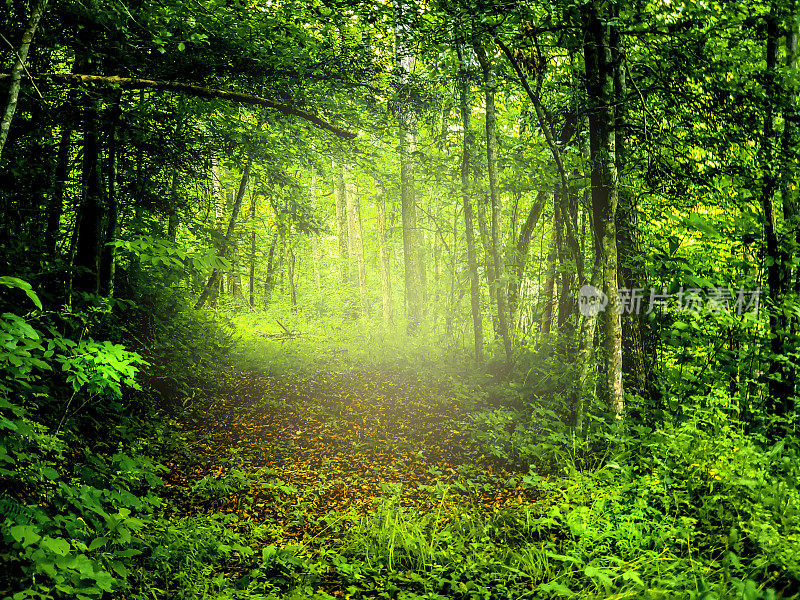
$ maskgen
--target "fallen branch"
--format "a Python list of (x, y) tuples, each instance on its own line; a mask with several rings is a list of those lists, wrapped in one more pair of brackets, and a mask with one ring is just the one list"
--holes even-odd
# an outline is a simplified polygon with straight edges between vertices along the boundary
[[(295, 116), (305, 120), (344, 139), (352, 139), (356, 138), (356, 133), (338, 127), (329, 123), (315, 115), (287, 105), (276, 103), (270, 100), (255, 95), (229, 91), (172, 81), (97, 75), (91, 75), (67, 73), (51, 73), (38, 76), (34, 79), (61, 82), (98, 83), (118, 86), (128, 89), (153, 89), (159, 91), (172, 91), (209, 99), (220, 99), (233, 102), (264, 106), (276, 110), (282, 114)], [(0, 81), (12, 77), (12, 74), (0, 74)]]

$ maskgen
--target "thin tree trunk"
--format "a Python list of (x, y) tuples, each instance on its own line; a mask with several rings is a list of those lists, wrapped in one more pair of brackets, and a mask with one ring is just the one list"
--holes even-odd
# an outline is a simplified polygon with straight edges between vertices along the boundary
[(268, 254), (267, 265), (267, 270), (264, 287), (265, 299), (265, 308), (269, 305), (271, 294), (274, 287), (274, 258), (275, 250), (279, 236), (278, 228), (274, 233)]
[(108, 297), (114, 297), (114, 282), (116, 270), (116, 248), (113, 244), (117, 235), (119, 205), (117, 196), (117, 192), (118, 130), (119, 126), (121, 94), (115, 97), (115, 103), (112, 110), (108, 149), (107, 182), (107, 195), (106, 202), (107, 206), (105, 239), (101, 250), (100, 271), (100, 289), (102, 294)]
[(78, 230), (74, 262), (73, 288), (83, 292), (97, 293), (99, 285), (99, 265), (102, 234), (102, 225), (105, 212), (102, 199), (100, 168), (100, 144), (98, 135), (99, 125), (99, 99), (92, 99), (87, 102), (84, 112), (84, 123), (83, 200), (80, 207), (80, 215), (76, 223)]
[(396, 50), (395, 54), (399, 97), (398, 121), (400, 133), (400, 155), (401, 171), (400, 178), (403, 236), (407, 328), (409, 333), (416, 332), (422, 320), (422, 279), (420, 259), (419, 236), (417, 229), (415, 181), (415, 158), (417, 135), (417, 118), (410, 77), (416, 61), (413, 51), (413, 37), (411, 29), (411, 6), (404, 0), (393, 0), (394, 9)]
[(559, 227), (558, 246), (558, 251), (561, 274), (558, 307), (558, 317), (557, 321), (562, 348), (567, 348), (572, 339), (572, 335), (577, 322), (577, 290), (575, 284), (577, 275), (576, 270), (576, 252), (577, 240), (569, 236), (570, 232), (574, 233), (577, 225), (573, 222), (571, 227), (567, 225), (567, 221), (572, 220), (577, 211), (577, 198), (571, 190), (563, 190), (559, 196), (561, 203), (559, 214), (563, 227)]
[[(253, 160), (251, 154), (245, 167), (234, 202), (225, 236), (221, 245), (221, 251), (218, 255), (222, 258), (227, 258), (230, 246), (233, 239), (236, 221), (245, 193)], [(206, 302), (213, 289), (218, 289), (222, 278), (222, 271), (215, 267), (204, 290), (194, 306), (194, 310), (199, 310)]]
[[(765, 98), (765, 112), (761, 153), (763, 173), (761, 185), (761, 202), (764, 215), (764, 227), (767, 255), (770, 259), (766, 265), (768, 291), (772, 306), (769, 314), (770, 328), (770, 347), (772, 355), (769, 370), (769, 396), (773, 413), (782, 416), (790, 414), (794, 408), (782, 359), (785, 353), (784, 344), (787, 322), (782, 316), (784, 297), (783, 273), (787, 270), (785, 265), (787, 257), (779, 246), (777, 230), (777, 217), (774, 202), (775, 193), (778, 189), (780, 166), (785, 162), (776, 149), (776, 107), (780, 88), (778, 78), (779, 35), (778, 8), (774, 1), (767, 19)], [(782, 427), (775, 434), (780, 435)]]
[(16, 109), (25, 62), (36, 31), (47, 4), (47, 0), (38, 0), (31, 15), (27, 28), (23, 34), (20, 46), (16, 53), (15, 61), (11, 73), (11, 80), (7, 104), (0, 126), (0, 158), (7, 140), (10, 128)]
[(559, 210), (560, 210), (558, 194), (554, 194), (554, 212), (552, 221), (551, 238), (546, 263), (546, 274), (545, 281), (540, 301), (542, 306), (540, 333), (540, 342), (544, 345), (551, 332), (552, 325), (555, 312), (555, 292), (556, 270), (557, 248), (557, 240), (559, 224)]
[(501, 251), (501, 226), (502, 220), (498, 165), (498, 150), (496, 124), (495, 94), (497, 85), (494, 70), (481, 44), (475, 44), (476, 53), (483, 70), (485, 90), (485, 107), (486, 137), (488, 172), (492, 214), (491, 225), (491, 250), (497, 285), (495, 292), (495, 298), (498, 317), (499, 332), (504, 344), (506, 359), (509, 366), (512, 360), (512, 349), (508, 323), (507, 292), (505, 288), (506, 282), (504, 262)]
[[(797, 172), (786, 164), (782, 172), (781, 185), (781, 196), (783, 200), (784, 222), (790, 232), (793, 228), (795, 233), (791, 242), (790, 256), (800, 253), (800, 208), (797, 191), (793, 189), (793, 182)], [(785, 157), (797, 146), (796, 120), (798, 95), (793, 86), (789, 94), (789, 104), (793, 113), (785, 115), (782, 141), (782, 152)], [(796, 77), (798, 64), (798, 23), (790, 14), (786, 37), (786, 66), (789, 74)], [(790, 264), (786, 264), (782, 279), (784, 292), (800, 293), (800, 268), (795, 266), (794, 286), (792, 282), (792, 269)], [(789, 396), (793, 396), (797, 393), (798, 375), (797, 367), (793, 364), (787, 367), (788, 371), (786, 377)], [(786, 325), (791, 336), (797, 336), (800, 323), (796, 313)]]
[[(315, 231), (311, 236), (312, 252), (312, 264), (316, 291), (321, 292), (321, 278), (319, 260), (318, 235)], [(317, 200), (316, 195), (316, 171), (312, 170), (309, 193), (310, 193), (312, 207), (316, 209)]]
[(45, 234), (45, 243), (46, 253), (50, 260), (55, 260), (57, 256), (57, 246), (60, 230), (60, 223), (63, 212), (64, 195), (69, 174), (69, 159), (72, 131), (72, 126), (64, 125), (61, 134), (58, 150), (56, 167), (51, 199), (48, 209), (47, 218), (47, 226)]
[[(491, 251), (491, 243), (487, 229), (486, 218), (483, 204), (479, 202), (476, 210), (481, 242), (484, 252), (484, 256), (486, 276), (489, 292), (490, 306), (496, 306), (495, 296), (497, 289), (497, 285), (494, 266)], [(494, 339), (498, 339), (500, 330), (496, 312), (492, 316)]]
[(383, 317), (385, 323), (390, 325), (393, 321), (393, 313), (392, 294), (390, 272), (390, 258), (388, 248), (385, 207), (385, 197), (383, 188), (378, 188), (377, 201), (377, 208), (378, 232), (380, 252)]
[(293, 249), (291, 246), (291, 241), (289, 240), (285, 244), (286, 252), (287, 274), (290, 293), (290, 299), (293, 310), (296, 310), (297, 304), (295, 278), (295, 261), (296, 257)]
[(256, 207), (257, 205), (256, 200), (258, 195), (254, 191), (251, 196), (250, 217), (250, 225), (251, 229), (250, 236), (249, 278), (249, 305), (251, 310), (255, 310), (255, 281), (256, 259)]
[(336, 211), (336, 223), (340, 263), (340, 271), (341, 281), (343, 285), (347, 285), (350, 279), (349, 270), (349, 252), (348, 217), (346, 203), (345, 184), (342, 175), (342, 165), (334, 159), (332, 165), (335, 207)]
[[(471, 126), (471, 85), (470, 81), (471, 63), (468, 48), (459, 43), (457, 47), (460, 67), (459, 77), (460, 97), (460, 108), (463, 132), (461, 170), (461, 192), (464, 209), (465, 233), (467, 249), (467, 259), (470, 281), (470, 300), (473, 323), (475, 358), (477, 362), (483, 362), (483, 322), (480, 304), (480, 285), (475, 247), (474, 222), (470, 180), (471, 174), (472, 151), (474, 135)], [(453, 254), (455, 256), (456, 247), (454, 243)], [(455, 271), (452, 278), (455, 279)]]
[(606, 394), (615, 421), (621, 421), (624, 413), (624, 401), (622, 379), (622, 330), (618, 304), (617, 244), (615, 219), (618, 202), (618, 173), (615, 162), (614, 115), (615, 97), (608, 25), (604, 24), (601, 14), (605, 6), (600, 0), (592, 0), (582, 10), (584, 15), (585, 37), (584, 51), (587, 74), (586, 84), (589, 107), (592, 198), (596, 248), (603, 261), (603, 291), (609, 299), (603, 315), (605, 339)]
[(358, 284), (359, 292), (359, 311), (362, 316), (366, 317), (366, 291), (365, 268), (363, 241), (361, 229), (360, 204), (357, 192), (355, 179), (348, 164), (344, 163), (342, 175), (345, 185), (345, 194), (347, 213), (349, 247), (348, 252), (351, 262), (355, 260), (355, 264), (350, 270)]
[[(571, 404), (574, 408), (575, 414), (575, 426), (579, 435), (583, 435), (585, 431), (585, 417), (590, 399), (590, 391), (596, 388), (591, 384), (590, 377), (595, 334), (597, 322), (597, 315), (590, 312), (581, 316), (579, 320), (579, 341), (576, 364), (578, 370), (575, 394)], [(600, 285), (602, 270), (600, 262), (596, 262), (593, 268), (590, 283), (595, 289)]]
[(516, 315), (520, 289), (525, 273), (525, 269), (530, 249), (531, 237), (536, 226), (546, 205), (548, 195), (546, 191), (539, 191), (531, 206), (525, 222), (522, 227), (517, 241), (514, 259), (516, 272), (516, 276), (509, 286), (508, 297), (509, 313), (513, 323)]

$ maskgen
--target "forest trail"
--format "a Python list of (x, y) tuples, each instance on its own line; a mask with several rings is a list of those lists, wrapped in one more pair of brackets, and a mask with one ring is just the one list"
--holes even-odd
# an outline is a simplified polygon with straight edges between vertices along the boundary
[(371, 510), (375, 498), (387, 493), (385, 484), (402, 484), (401, 503), (423, 506), (427, 497), (423, 486), (481, 478), (485, 485), (469, 491), (474, 501), (495, 506), (520, 497), (522, 490), (484, 483), (493, 479), (506, 480), (510, 474), (497, 462), (476, 453), (463, 429), (469, 411), (449, 389), (447, 382), (424, 381), (412, 373), (384, 369), (367, 371), (319, 372), (305, 378), (269, 375), (252, 372), (229, 372), (222, 392), (186, 427), (200, 435), (204, 464), (187, 479), (197, 479), (201, 473), (224, 476), (224, 461), (232, 448), (241, 448), (251, 472), (262, 470), (302, 496), (303, 490), (322, 489), (311, 509), (319, 515), (332, 510), (343, 511), (353, 506), (360, 511)]

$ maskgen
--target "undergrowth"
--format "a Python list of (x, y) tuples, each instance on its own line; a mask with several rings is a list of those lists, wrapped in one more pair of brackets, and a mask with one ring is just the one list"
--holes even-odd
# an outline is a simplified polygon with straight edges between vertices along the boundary
[[(363, 326), (342, 330), (300, 322), (283, 322), (288, 328), (305, 332), (298, 338), (268, 341), (266, 325), (254, 317), (239, 318), (240, 350), (248, 367), (308, 375), (316, 369), (409, 368), (439, 378), (454, 396), (473, 397), (482, 390), (468, 428), (474, 447), (510, 467), (506, 475), (490, 475), (466, 466), (447, 482), (434, 469), (416, 504), (405, 502), (400, 484), (387, 481), (371, 512), (312, 510), (334, 483), (323, 478), (302, 488), (282, 481), (277, 472), (256, 468), (243, 451), (209, 458), (206, 448), (156, 407), (155, 390), (181, 405), (195, 402), (197, 393), (213, 395), (215, 387), (197, 388), (231, 365), (232, 330), (199, 318), (168, 295), (115, 306), (98, 304), (54, 314), (5, 312), (0, 320), (2, 385), (0, 389), (0, 518), (2, 522), (0, 596), (16, 599), (288, 598), (507, 599), (766, 599), (796, 597), (800, 591), (800, 460), (794, 439), (771, 443), (745, 432), (714, 408), (652, 429), (638, 424), (627, 430), (605, 430), (598, 424), (586, 440), (562, 424), (554, 401), (530, 396), (521, 385), (502, 387), (492, 375), (475, 375), (437, 347), (432, 335), (408, 342), (400, 332)], [(479, 501), (476, 491), (489, 486), (520, 490), (515, 501), (494, 505)], [(120, 310), (131, 316), (115, 332)], [(97, 341), (100, 332), (116, 342)]]

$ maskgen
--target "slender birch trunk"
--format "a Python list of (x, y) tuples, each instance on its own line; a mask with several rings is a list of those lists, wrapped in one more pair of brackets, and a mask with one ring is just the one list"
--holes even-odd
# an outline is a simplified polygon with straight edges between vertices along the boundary
[(20, 46), (16, 52), (16, 56), (11, 73), (11, 80), (7, 104), (0, 126), (0, 158), (7, 140), (10, 128), (16, 109), (24, 67), (34, 36), (47, 5), (47, 0), (39, 0), (36, 4), (29, 20), (27, 28), (23, 34)]

